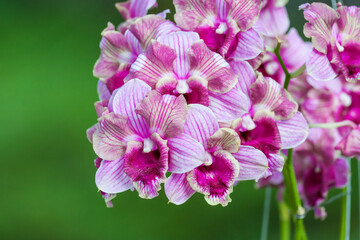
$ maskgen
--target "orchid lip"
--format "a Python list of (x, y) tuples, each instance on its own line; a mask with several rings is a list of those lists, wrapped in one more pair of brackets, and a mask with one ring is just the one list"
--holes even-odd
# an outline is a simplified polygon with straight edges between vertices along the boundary
[(222, 22), (221, 22), (216, 30), (217, 35), (218, 34), (222, 34), (226, 33), (228, 29), (227, 24), (228, 23)]
[(186, 80), (179, 80), (175, 91), (180, 94), (184, 94), (188, 93), (190, 89), (188, 83), (187, 84)]

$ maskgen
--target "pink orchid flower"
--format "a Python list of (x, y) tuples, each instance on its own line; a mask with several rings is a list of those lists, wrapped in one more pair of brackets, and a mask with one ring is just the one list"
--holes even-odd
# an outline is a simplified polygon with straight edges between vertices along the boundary
[(197, 103), (209, 106), (209, 95), (213, 93), (223, 93), (227, 92), (234, 87), (237, 81), (236, 76), (227, 62), (218, 54), (211, 51), (199, 37), (198, 33), (178, 31), (159, 37), (156, 41), (152, 41), (148, 51), (140, 55), (131, 67), (130, 72), (127, 79), (137, 78), (145, 82), (154, 89), (163, 94), (184, 95), (188, 103)]
[(358, 56), (360, 55), (360, 8), (353, 6), (348, 7), (339, 5), (338, 9), (335, 10), (323, 3), (314, 3), (310, 4), (304, 4), (299, 7), (304, 10), (304, 15), (307, 22), (304, 27), (304, 35), (312, 39), (314, 48), (306, 64), (308, 74), (312, 76), (315, 80), (324, 81), (333, 79), (342, 74), (348, 81), (353, 81), (360, 80), (360, 60)]
[(262, 38), (256, 31), (251, 28), (257, 20), (261, 6), (260, 0), (174, 0), (174, 4), (176, 9), (175, 20), (178, 26), (186, 30), (197, 32), (211, 50), (217, 52), (227, 59), (233, 58), (247, 60), (255, 58), (263, 51), (264, 47)]
[(337, 150), (341, 150), (342, 154), (347, 157), (356, 157), (360, 156), (360, 125), (358, 125), (357, 128), (350, 130), (348, 134), (340, 141), (336, 147)]
[(100, 57), (96, 63), (94, 69), (93, 74), (105, 83), (110, 93), (124, 84), (124, 78), (128, 75), (130, 67), (141, 53), (147, 50), (150, 44), (151, 40), (170, 33), (171, 32), (180, 30), (170, 21), (165, 20), (161, 17), (153, 15), (149, 15), (144, 17), (136, 19), (135, 21), (128, 25), (126, 30), (124, 33), (117, 31), (111, 23), (108, 23), (108, 27), (102, 32), (102, 39), (100, 45), (101, 53)]
[(233, 62), (232, 66), (235, 72), (239, 74), (239, 80), (237, 86), (227, 93), (213, 96), (215, 100), (210, 101), (210, 108), (222, 126), (230, 127), (236, 130), (240, 137), (242, 144), (252, 146), (262, 151), (267, 156), (269, 163), (268, 176), (275, 172), (281, 172), (284, 163), (284, 159), (279, 153), (280, 149), (287, 149), (296, 147), (306, 139), (308, 131), (308, 125), (302, 114), (298, 111), (298, 105), (291, 97), (289, 93), (278, 83), (270, 78), (264, 78), (260, 72), (257, 79), (252, 69), (248, 63), (244, 62)]
[(259, 179), (263, 175), (267, 168), (267, 160), (265, 155), (260, 151), (250, 146), (240, 146), (240, 139), (237, 133), (233, 129), (227, 128), (219, 128), (217, 120), (211, 110), (203, 105), (195, 104), (190, 104), (188, 110), (188, 115), (184, 127), (184, 133), (178, 137), (173, 138), (169, 140), (170, 145), (170, 149), (175, 146), (179, 151), (173, 151), (174, 155), (170, 158), (183, 162), (189, 162), (190, 152), (190, 144), (184, 144), (190, 139), (194, 139), (201, 150), (198, 155), (202, 157), (203, 164), (186, 173), (181, 174), (177, 173), (172, 173), (165, 185), (165, 192), (170, 202), (177, 204), (181, 204), (188, 200), (195, 192), (204, 194), (205, 199), (209, 204), (214, 205), (220, 204), (226, 206), (231, 200), (229, 195), (233, 190), (233, 186), (236, 181), (243, 180)]
[[(183, 96), (176, 97), (171, 95), (161, 95), (155, 91), (151, 91), (150, 87), (142, 81), (134, 79), (128, 82), (112, 94), (108, 108), (104, 107), (101, 116), (94, 132), (88, 134), (93, 143), (94, 150), (98, 157), (103, 159), (96, 174), (96, 183), (99, 189), (106, 193), (119, 193), (135, 187), (141, 198), (152, 198), (157, 196), (160, 189), (160, 184), (166, 181), (165, 172), (175, 169), (180, 173), (189, 171), (188, 162), (169, 161), (169, 156), (175, 147), (169, 151), (170, 146), (167, 141), (181, 134), (185, 121), (187, 113), (187, 105)], [(196, 141), (191, 142), (190, 138), (189, 143), (191, 152), (195, 152), (192, 146), (196, 147)], [(202, 161), (197, 161), (192, 167), (200, 166)]]

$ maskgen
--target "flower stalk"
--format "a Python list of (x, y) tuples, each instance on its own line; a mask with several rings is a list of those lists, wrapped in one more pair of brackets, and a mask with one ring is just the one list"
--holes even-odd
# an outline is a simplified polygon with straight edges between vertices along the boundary
[[(350, 238), (350, 229), (351, 209), (351, 175), (350, 175), (346, 186), (342, 190), (344, 194), (342, 198), (341, 205), (341, 220), (340, 225), (341, 223), (340, 230), (340, 240), (349, 240)], [(349, 172), (351, 169), (351, 160), (353, 159), (348, 159), (349, 168)]]
[(280, 225), (280, 239), (283, 240), (290, 240), (290, 231), (291, 227), (289, 210), (285, 202), (281, 201), (282, 202), (278, 202), (279, 215)]

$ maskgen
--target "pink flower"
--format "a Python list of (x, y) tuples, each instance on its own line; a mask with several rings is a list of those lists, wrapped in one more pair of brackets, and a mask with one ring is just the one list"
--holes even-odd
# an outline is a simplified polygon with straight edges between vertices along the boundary
[(282, 35), (286, 33), (290, 25), (290, 23), (285, 5), (284, 5), (286, 1), (278, 0), (262, 0), (262, 7), (260, 13), (259, 18), (253, 27), (256, 31), (268, 37), (277, 37)]
[(147, 50), (150, 44), (151, 40), (178, 30), (178, 29), (174, 24), (169, 21), (165, 20), (161, 17), (153, 15), (149, 15), (138, 19), (132, 23), (128, 25), (124, 33), (117, 31), (111, 23), (108, 23), (108, 27), (102, 32), (102, 39), (100, 45), (101, 53), (100, 57), (96, 63), (93, 71), (94, 75), (104, 82), (111, 94), (116, 89), (120, 87), (124, 84), (124, 78), (128, 75), (130, 67), (141, 53)]
[(175, 32), (161, 37), (151, 43), (149, 50), (139, 56), (133, 65), (131, 66), (130, 73), (127, 79), (137, 78), (145, 82), (154, 89), (163, 94), (184, 95), (188, 103), (198, 103), (209, 106), (209, 95), (212, 93), (224, 93), (233, 88), (237, 81), (236, 76), (231, 69), (229, 64), (219, 55), (208, 49), (202, 40), (200, 40), (198, 34), (193, 32)]
[(259, 0), (173, 0), (176, 8), (175, 21), (183, 29), (197, 32), (211, 50), (217, 52), (226, 58), (235, 58), (245, 60), (252, 59), (259, 55), (264, 48), (263, 41), (258, 33), (251, 28), (257, 20), (261, 5)]
[[(96, 174), (96, 183), (100, 191), (108, 193), (118, 193), (134, 187), (142, 198), (152, 198), (157, 196), (160, 189), (160, 184), (166, 181), (165, 173), (176, 168), (180, 173), (188, 171), (189, 162), (177, 162), (169, 161), (169, 154), (172, 154), (167, 141), (172, 138), (179, 136), (182, 132), (187, 112), (185, 99), (181, 96), (177, 97), (169, 95), (162, 96), (158, 93), (154, 91), (145, 83), (139, 80), (131, 80), (122, 87), (114, 92), (109, 103), (109, 110), (105, 110), (100, 118), (95, 131), (90, 137), (93, 143), (95, 153), (103, 160)], [(193, 167), (203, 164), (199, 161)], [(190, 141), (188, 145), (197, 147)], [(190, 147), (191, 152), (195, 150)]]
[(355, 6), (348, 7), (339, 5), (339, 7), (336, 11), (325, 4), (321, 3), (315, 3), (311, 4), (304, 4), (299, 7), (304, 10), (305, 19), (309, 22), (304, 25), (304, 33), (306, 37), (311, 37), (314, 47), (313, 51), (306, 64), (308, 74), (318, 81), (325, 81), (333, 79), (338, 75), (343, 75), (349, 81), (360, 80), (360, 62), (359, 58), (360, 52), (360, 9)]
[(218, 120), (222, 126), (230, 127), (236, 130), (240, 137), (242, 144), (255, 147), (260, 150), (267, 156), (269, 163), (269, 168), (267, 173), (263, 176), (270, 175), (274, 172), (281, 172), (285, 160), (279, 154), (280, 149), (294, 148), (303, 142), (307, 138), (308, 127), (307, 123), (302, 114), (297, 111), (298, 107), (297, 103), (293, 100), (288, 92), (282, 88), (283, 87), (270, 78), (265, 78), (259, 73), (257, 79), (249, 64), (245, 62), (233, 62), (232, 66), (235, 72), (239, 74), (239, 81), (237, 86), (227, 93), (214, 95), (214, 100), (210, 101), (210, 107)]
[(360, 124), (357, 128), (350, 130), (348, 134), (342, 139), (336, 147), (336, 149), (341, 150), (342, 154), (347, 157), (349, 157), (360, 156)]
[(214, 205), (220, 204), (226, 206), (231, 200), (229, 195), (233, 190), (233, 186), (236, 181), (243, 180), (258, 179), (263, 175), (267, 168), (267, 160), (265, 156), (261, 151), (249, 146), (240, 146), (240, 139), (238, 135), (234, 130), (227, 128), (220, 128), (214, 115), (210, 109), (204, 106), (196, 104), (190, 104), (188, 110), (188, 114), (184, 128), (184, 134), (169, 140), (169, 144), (172, 146), (180, 145), (176, 148), (180, 151), (172, 158), (176, 157), (177, 161), (187, 161), (189, 150), (189, 145), (183, 145), (184, 139), (194, 139), (202, 149), (200, 156), (203, 156), (203, 164), (188, 172), (183, 174), (173, 173), (165, 184), (165, 192), (170, 201), (176, 204), (181, 204), (191, 197), (196, 192), (204, 194), (205, 199), (209, 204)]

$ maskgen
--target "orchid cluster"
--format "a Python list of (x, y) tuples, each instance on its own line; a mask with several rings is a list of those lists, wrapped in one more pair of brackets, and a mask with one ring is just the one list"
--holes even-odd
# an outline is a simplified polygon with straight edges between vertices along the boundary
[(295, 28), (291, 28), (285, 5), (286, 1), (274, 0), (173, 0), (176, 10), (174, 23), (166, 19), (169, 10), (156, 14), (147, 14), (148, 10), (157, 6), (156, 0), (130, 0), (115, 5), (125, 20), (117, 27), (110, 23), (103, 31), (100, 45), (101, 53), (93, 72), (98, 81), (99, 101), (95, 103), (98, 122), (88, 130), (87, 134), (96, 154), (96, 184), (108, 206), (112, 206), (111, 200), (119, 193), (128, 190), (136, 190), (141, 198), (149, 199), (157, 197), (162, 186), (169, 201), (178, 205), (184, 203), (195, 193), (202, 194), (208, 204), (226, 206), (231, 200), (230, 195), (239, 181), (255, 180), (258, 186), (276, 186), (282, 192), (287, 183), (282, 174), (288, 151), (294, 153), (293, 162), (300, 195), (307, 209), (315, 209), (316, 216), (322, 218), (326, 215), (322, 205), (330, 188), (343, 188), (348, 181), (349, 167), (345, 157), (360, 156), (360, 57), (360, 8), (343, 6), (339, 3), (336, 10), (323, 3), (304, 4), (300, 6), (306, 20), (303, 33), (313, 42), (304, 42)]

